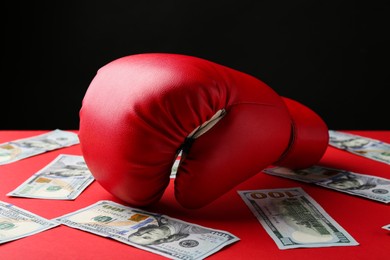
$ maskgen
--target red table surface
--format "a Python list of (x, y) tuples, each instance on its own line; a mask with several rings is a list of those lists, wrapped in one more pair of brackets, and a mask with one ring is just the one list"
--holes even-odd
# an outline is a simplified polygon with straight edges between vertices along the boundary
[[(199, 210), (188, 210), (181, 207), (175, 200), (173, 192), (173, 179), (160, 202), (147, 210), (159, 213), (211, 228), (225, 230), (239, 237), (240, 241), (232, 244), (211, 255), (208, 259), (330, 259), (389, 259), (390, 232), (380, 227), (390, 224), (390, 215), (389, 204), (386, 204), (313, 185), (260, 173), (241, 184), (211, 204)], [(239, 196), (236, 190), (247, 190), (280, 188), (301, 187), (323, 207), (325, 211), (359, 242), (359, 246), (350, 246), (315, 248), (307, 248), (280, 250)], [(159, 255), (130, 246), (114, 240), (61, 225), (60, 226), (23, 238), (0, 245), (0, 258), (4, 260), (13, 259), (155, 259), (168, 259)], [(4, 165), (0, 165), (0, 200), (12, 204), (48, 219), (58, 217), (90, 205), (100, 200), (110, 200), (124, 204), (105, 190), (95, 181), (73, 201), (31, 199), (5, 196), (6, 194), (17, 187), (29, 177), (44, 167), (60, 154), (81, 155), (80, 144), (49, 152)], [(319, 165), (343, 169), (365, 174), (378, 176), (390, 179), (390, 166), (386, 164), (348, 153), (329, 146)], [(29, 137), (48, 132), (47, 130), (19, 131), (0, 131), (0, 144), (17, 139)], [(347, 132), (380, 140), (390, 143), (390, 131), (372, 131), (344, 130)]]

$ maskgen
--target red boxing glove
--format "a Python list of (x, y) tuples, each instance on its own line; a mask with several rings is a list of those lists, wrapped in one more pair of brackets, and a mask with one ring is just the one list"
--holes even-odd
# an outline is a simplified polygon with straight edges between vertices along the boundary
[(269, 165), (280, 165), (292, 168), (305, 168), (317, 163), (325, 152), (328, 142), (328, 130), (326, 125), (318, 115), (300, 103), (280, 96), (263, 82), (250, 75), (238, 71), (200, 58), (176, 54), (153, 53), (132, 55), (115, 60), (101, 68), (91, 83), (84, 97), (80, 114), (79, 137), (84, 158), (95, 179), (108, 191), (120, 199), (135, 206), (146, 206), (159, 201), (170, 181), (171, 168), (179, 151), (184, 150), (174, 183), (176, 200), (184, 207), (195, 209), (207, 205), (242, 182), (257, 174)]

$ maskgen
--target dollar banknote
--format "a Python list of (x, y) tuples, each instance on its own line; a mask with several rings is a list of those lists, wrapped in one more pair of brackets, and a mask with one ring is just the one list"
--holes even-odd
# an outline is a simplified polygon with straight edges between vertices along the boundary
[(349, 171), (315, 165), (308, 168), (296, 170), (283, 167), (272, 167), (264, 169), (263, 172), (272, 175), (314, 184), (327, 188), (357, 196), (363, 197), (372, 200), (378, 201), (384, 203), (390, 203), (390, 180), (385, 178), (357, 173)]
[(389, 230), (390, 232), (390, 224), (386, 225), (381, 227), (384, 228), (382, 229)]
[(0, 165), (11, 163), (26, 158), (43, 153), (49, 151), (57, 149), (74, 145), (79, 143), (79, 139), (77, 134), (69, 131), (65, 131), (57, 129), (47, 133), (30, 137), (28, 138), (20, 139), (0, 144)]
[(154, 253), (172, 259), (204, 259), (224, 247), (240, 239), (228, 232), (209, 228), (186, 222), (166, 216), (129, 207), (110, 201), (103, 200), (87, 207), (55, 219), (64, 225), (116, 240), (128, 245)]
[(89, 170), (84, 160), (83, 156), (74, 155), (60, 154), (53, 161), (33, 175), (18, 187), (7, 194), (8, 196), (32, 198), (44, 199), (73, 200), (79, 196), (83, 190), (84, 190), (94, 181), (94, 177)]
[(329, 145), (330, 145), (339, 149), (345, 150), (351, 153), (368, 158), (370, 159), (388, 164), (390, 164), (390, 144), (374, 139), (361, 136), (344, 132), (332, 130), (329, 130)]
[(238, 193), (255, 216), (280, 249), (305, 248), (321, 247), (344, 246), (354, 246), (358, 245), (357, 241), (349, 234), (330, 216), (325, 211), (319, 204), (315, 201), (300, 187), (292, 188), (269, 189), (257, 190), (239, 190)]
[(15, 240), (35, 234), (49, 229), (55, 227), (59, 225), (59, 223), (41, 217), (33, 213), (29, 212), (14, 205), (6, 203), (7, 202), (0, 201), (0, 244)]

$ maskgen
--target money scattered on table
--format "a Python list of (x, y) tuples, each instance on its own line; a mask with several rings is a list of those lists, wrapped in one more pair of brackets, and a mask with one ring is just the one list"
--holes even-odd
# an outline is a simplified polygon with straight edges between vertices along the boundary
[(33, 175), (13, 191), (9, 192), (8, 196), (32, 198), (44, 199), (73, 200), (79, 196), (83, 190), (94, 181), (94, 177), (89, 170), (82, 156), (61, 154), (49, 164)]
[(35, 234), (49, 229), (55, 227), (59, 225), (59, 223), (48, 220), (18, 207), (17, 206), (0, 201), (0, 244), (15, 240)]
[(305, 169), (295, 170), (283, 167), (275, 167), (264, 169), (263, 172), (275, 176), (282, 177), (313, 184), (357, 196), (385, 203), (390, 203), (390, 181), (389, 179), (342, 170), (314, 165), (314, 166)]
[(382, 228), (386, 230), (389, 230), (390, 232), (390, 224), (383, 226)]
[(347, 233), (334, 219), (330, 217), (320, 205), (315, 201), (299, 186), (294, 188), (267, 189), (259, 190), (244, 190), (238, 191), (238, 193), (267, 232), (275, 242), (279, 249), (306, 248), (341, 246), (353, 246), (358, 245), (354, 238)]
[(222, 248), (240, 239), (228, 232), (204, 227), (179, 220), (174, 218), (129, 207), (110, 201), (103, 200), (80, 210), (74, 212), (55, 219), (65, 225), (105, 237), (108, 237), (126, 244), (172, 259), (203, 259), (220, 250)]
[(390, 144), (374, 139), (348, 133), (333, 130), (329, 130), (329, 144), (334, 147), (345, 150), (351, 153), (384, 163), (390, 164)]
[(57, 129), (50, 132), (43, 134), (27, 138), (21, 139), (16, 140), (5, 143), (0, 144), (0, 165), (11, 163), (26, 158), (43, 153), (49, 151), (57, 149), (74, 145), (79, 143), (79, 139), (77, 134), (72, 132)]

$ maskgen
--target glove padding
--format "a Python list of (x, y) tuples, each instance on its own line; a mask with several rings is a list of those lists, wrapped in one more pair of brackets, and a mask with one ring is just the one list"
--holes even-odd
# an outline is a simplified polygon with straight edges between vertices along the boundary
[(132, 205), (142, 207), (159, 201), (170, 181), (171, 168), (178, 154), (182, 151), (181, 161), (177, 171), (174, 185), (176, 199), (185, 208), (200, 208), (210, 203), (239, 184), (255, 175), (270, 165), (279, 165), (292, 168), (305, 168), (317, 163), (325, 152), (328, 142), (328, 130), (326, 125), (318, 115), (308, 108), (293, 100), (281, 97), (268, 86), (257, 78), (233, 69), (200, 58), (177, 54), (150, 53), (133, 55), (117, 59), (102, 67), (92, 81), (84, 97), (80, 114), (79, 137), (84, 158), (95, 179), (108, 191), (118, 198)]

